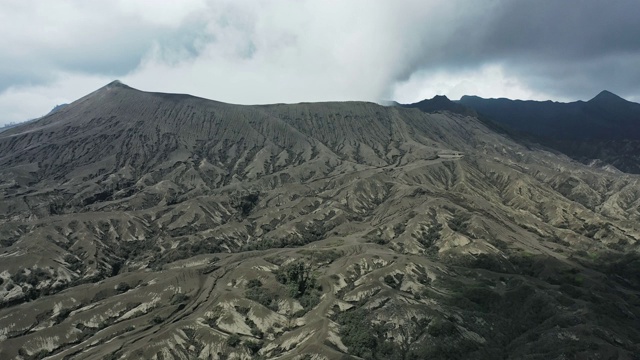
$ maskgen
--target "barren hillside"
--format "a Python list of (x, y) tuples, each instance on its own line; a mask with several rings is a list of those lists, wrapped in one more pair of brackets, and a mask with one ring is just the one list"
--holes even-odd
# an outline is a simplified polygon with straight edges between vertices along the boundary
[(184, 95), (148, 93), (114, 82), (39, 120), (0, 132), (0, 359), (20, 359), (235, 359), (327, 359), (357, 357), (380, 359), (500, 359), (636, 358), (640, 351), (640, 259), (637, 254), (640, 237), (640, 176), (588, 167), (559, 154), (525, 146), (486, 127), (473, 116), (355, 102), (238, 106)]

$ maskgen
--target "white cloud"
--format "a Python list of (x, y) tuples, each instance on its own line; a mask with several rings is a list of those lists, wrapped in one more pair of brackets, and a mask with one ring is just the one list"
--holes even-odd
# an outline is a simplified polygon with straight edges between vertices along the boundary
[[(202, 96), (237, 103), (290, 102), (359, 99), (374, 99), (383, 91), (389, 80), (389, 54), (380, 53), (380, 49), (391, 49), (392, 54), (397, 52), (393, 47), (393, 33), (385, 33), (386, 28), (377, 28), (373, 25), (382, 21), (385, 14), (379, 6), (369, 6), (364, 2), (326, 2), (324, 6), (318, 6), (313, 2), (292, 2), (276, 1), (243, 8), (233, 3), (220, 3), (205, 14), (207, 26), (202, 38), (207, 40), (198, 42), (199, 56), (183, 58), (170, 50), (157, 48), (149, 54), (141, 66), (124, 80), (134, 86), (165, 91), (189, 92)], [(376, 38), (377, 43), (371, 43), (372, 38)]]
[(56, 75), (57, 80), (46, 85), (42, 85), (18, 87), (10, 87), (0, 95), (0, 108), (2, 112), (0, 116), (0, 125), (11, 122), (20, 122), (39, 117), (48, 113), (56, 105), (69, 103), (107, 84), (109, 80), (105, 77), (86, 75), (80, 75), (65, 73), (61, 73)]
[(440, 42), (456, 27), (446, 27), (447, 19), (469, 17), (468, 13), (443, 2), (406, 1), (399, 3), (361, 1), (301, 1), (293, 2), (276, 0), (247, 6), (245, 2), (219, 1), (209, 3), (209, 8), (200, 14), (199, 21), (206, 23), (204, 30), (194, 41), (193, 48), (197, 48), (198, 56), (193, 56), (181, 49), (168, 49), (158, 45), (146, 57), (141, 66), (123, 79), (132, 86), (144, 89), (171, 92), (185, 92), (222, 101), (246, 104), (280, 102), (347, 100), (365, 100), (376, 101), (388, 95), (390, 86), (396, 79), (403, 76), (420, 61), (427, 43)]
[[(26, 37), (34, 41), (24, 43), (22, 54), (14, 54), (13, 62), (22, 55), (26, 58), (26, 73), (36, 68), (46, 69), (47, 84), (38, 84), (33, 87), (34, 94), (29, 95), (29, 86), (21, 86), (19, 93), (13, 88), (0, 95), (0, 104), (15, 101), (21, 96), (37, 104), (22, 112), (5, 111), (5, 120), (16, 121), (24, 113), (30, 117), (39, 116), (42, 109), (55, 105), (55, 99), (45, 100), (43, 87), (59, 88), (57, 73), (70, 73), (77, 77), (95, 74), (101, 77), (117, 77), (130, 85), (144, 90), (188, 93), (217, 100), (243, 104), (281, 102), (345, 100), (379, 100), (388, 90), (389, 86), (420, 53), (422, 36), (410, 33), (426, 19), (435, 24), (444, 21), (443, 13), (452, 11), (451, 7), (434, 2), (408, 1), (404, 3), (372, 3), (368, 1), (284, 1), (280, 0), (253, 2), (222, 0), (202, 1), (194, 0), (178, 8), (168, 2), (124, 1), (92, 7), (83, 3), (68, 1), (38, 11), (33, 19), (59, 32), (54, 36), (45, 35), (43, 30), (36, 30)], [(119, 63), (129, 64), (130, 69), (124, 73), (109, 70), (109, 64)], [(106, 69), (80, 69), (73, 61), (89, 66), (104, 60)], [(49, 51), (55, 58), (43, 66), (32, 58), (50, 58)], [(25, 21), (25, 8), (21, 8), (15, 21)], [(51, 12), (58, 16), (56, 21), (42, 15)], [(126, 57), (142, 49), (139, 59)], [(6, 42), (20, 42), (17, 37)]]
[(122, 13), (133, 16), (146, 23), (176, 28), (180, 26), (184, 21), (195, 13), (206, 10), (207, 6), (205, 0), (184, 0), (176, 1), (166, 0), (162, 1), (154, 0), (118, 0), (117, 3), (118, 8)]
[[(415, 72), (408, 80), (394, 85), (392, 95), (393, 99), (402, 103), (412, 103), (438, 95), (444, 95), (455, 101), (464, 95), (475, 95), (483, 97), (503, 97), (508, 96), (513, 99), (544, 100), (549, 99), (549, 95), (530, 88), (516, 77), (507, 73), (503, 66), (499, 64), (490, 64), (479, 68), (462, 71), (455, 71), (441, 70), (433, 72)], [(566, 99), (556, 99), (561, 101)]]
[[(510, 26), (519, 26), (511, 12), (525, 11), (503, 0), (480, 2), (470, 0), (444, 1), (401, 0), (392, 2), (375, 1), (301, 0), (296, 1), (194, 0), (177, 1), (125, 0), (90, 2), (79, 0), (61, 0), (53, 2), (24, 0), (0, 3), (0, 94), (0, 122), (17, 121), (42, 115), (59, 102), (79, 97), (117, 78), (134, 87), (151, 91), (178, 92), (229, 102), (246, 104), (280, 102), (395, 99), (407, 103), (443, 93), (454, 99), (466, 94), (494, 97), (567, 100), (562, 97), (571, 92), (596, 93), (603, 88), (620, 89), (621, 95), (633, 96), (638, 72), (631, 56), (609, 73), (597, 55), (574, 68), (576, 61), (563, 58), (554, 63), (548, 57), (558, 52), (559, 40), (547, 47), (549, 34), (565, 30), (562, 24), (551, 26), (547, 32), (530, 31), (521, 42), (519, 34), (508, 32)], [(544, 7), (529, 3), (543, 20), (548, 15)], [(600, 85), (603, 79), (614, 79), (621, 87)], [(557, 5), (554, 9), (561, 18), (565, 5)], [(565, 33), (577, 36), (579, 28)], [(627, 37), (627, 44), (636, 40)], [(90, 90), (85, 86), (96, 83)]]

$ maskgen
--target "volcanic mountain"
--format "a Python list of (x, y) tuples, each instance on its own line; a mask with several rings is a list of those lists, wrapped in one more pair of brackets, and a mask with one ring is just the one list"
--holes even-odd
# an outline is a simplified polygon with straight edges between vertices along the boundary
[(637, 255), (640, 232), (640, 176), (585, 166), (559, 153), (522, 143), (485, 125), (473, 112), (440, 111), (432, 114), (418, 109), (359, 102), (314, 103), (240, 106), (184, 95), (142, 92), (115, 81), (43, 118), (0, 132), (0, 359), (247, 359), (260, 358), (303, 359), (366, 358), (370, 359), (633, 358), (640, 352), (640, 260)]
[(591, 100), (566, 103), (547, 101), (527, 101), (504, 99), (485, 99), (474, 96), (463, 96), (456, 104), (476, 111), (481, 115), (526, 136), (530, 140), (558, 150), (584, 163), (590, 163), (597, 159), (599, 163), (610, 164), (625, 172), (640, 173), (640, 104), (628, 101), (608, 91), (603, 91)]

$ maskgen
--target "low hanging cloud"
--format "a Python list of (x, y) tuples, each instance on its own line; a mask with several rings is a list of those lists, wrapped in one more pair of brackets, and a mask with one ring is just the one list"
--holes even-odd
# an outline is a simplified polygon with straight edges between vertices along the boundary
[(393, 99), (408, 103), (443, 93), (454, 99), (468, 93), (480, 96), (564, 100), (588, 99), (605, 88), (632, 100), (640, 100), (640, 37), (640, 24), (633, 15), (640, 13), (640, 1), (521, 1), (493, 0), (427, 1), (411, 0), (391, 2), (353, 1), (294, 1), (190, 0), (178, 2), (127, 0), (100, 3), (75, 0), (48, 2), (25, 0), (0, 4), (0, 29), (4, 35), (0, 42), (0, 123), (25, 120), (44, 114), (58, 103), (69, 102), (117, 78), (132, 86), (143, 90), (187, 93), (216, 100), (244, 104), (312, 101)]

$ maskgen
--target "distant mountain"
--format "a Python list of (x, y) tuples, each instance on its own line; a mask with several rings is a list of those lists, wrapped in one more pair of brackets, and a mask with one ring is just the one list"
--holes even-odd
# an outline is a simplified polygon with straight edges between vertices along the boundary
[(458, 114), (469, 116), (477, 116), (477, 112), (469, 107), (463, 105), (452, 101), (445, 96), (440, 95), (434, 97), (431, 99), (426, 99), (416, 103), (404, 105), (399, 105), (401, 106), (411, 108), (417, 108), (425, 112), (429, 113), (441, 111), (447, 111)]
[(0, 127), (0, 132), (2, 132), (11, 128), (18, 125), (17, 123), (8, 123), (1, 126)]
[(0, 126), (0, 132), (2, 132), (10, 129), (23, 124), (36, 120), (37, 119), (32, 119), (28, 120), (19, 122), (11, 122)]
[(588, 139), (640, 139), (640, 104), (629, 102), (607, 91), (603, 91), (592, 99), (586, 102), (580, 101), (569, 103), (563, 103), (548, 101), (527, 101), (504, 99), (486, 99), (474, 96), (463, 96), (458, 103), (474, 109), (500, 123), (507, 125), (516, 130), (544, 138), (581, 140)]
[[(2, 132), (11, 128), (39, 119), (40, 118), (36, 118), (34, 119), (30, 119), (25, 121), (17, 122), (11, 122), (4, 125), (0, 126), (0, 132)], [(62, 109), (63, 108), (69, 104), (64, 103), (62, 104), (56, 105), (50, 112), (45, 115), (50, 115)]]
[(486, 99), (475, 96), (464, 96), (456, 103), (478, 111), (479, 116), (488, 118), (507, 127), (531, 140), (556, 149), (580, 161), (588, 163), (595, 159), (611, 164), (625, 172), (640, 173), (640, 104), (630, 102), (608, 91), (603, 91), (588, 102), (581, 101), (566, 103), (547, 101), (527, 101), (504, 99)]

